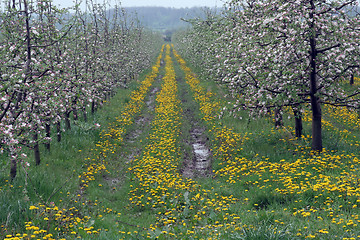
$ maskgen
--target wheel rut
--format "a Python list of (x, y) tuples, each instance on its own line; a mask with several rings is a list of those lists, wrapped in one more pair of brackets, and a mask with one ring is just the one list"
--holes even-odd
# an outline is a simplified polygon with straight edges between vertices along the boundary
[(184, 160), (181, 172), (184, 177), (189, 178), (206, 177), (211, 175), (212, 171), (212, 155), (209, 146), (209, 140), (206, 129), (200, 117), (196, 111), (197, 105), (190, 94), (186, 83), (184, 78), (178, 77), (177, 81), (179, 85), (179, 95), (182, 101), (184, 125), (183, 128)]
[(154, 115), (153, 113), (155, 108), (155, 100), (156, 94), (160, 91), (160, 87), (155, 86), (159, 84), (163, 76), (159, 75), (156, 79), (148, 94), (145, 99), (145, 105), (140, 115), (134, 119), (134, 123), (132, 127), (125, 136), (124, 142), (125, 148), (122, 154), (122, 158), (125, 159), (125, 163), (129, 163), (142, 153), (142, 149), (143, 145), (141, 143), (144, 138), (148, 128), (150, 128), (150, 124), (153, 119)]

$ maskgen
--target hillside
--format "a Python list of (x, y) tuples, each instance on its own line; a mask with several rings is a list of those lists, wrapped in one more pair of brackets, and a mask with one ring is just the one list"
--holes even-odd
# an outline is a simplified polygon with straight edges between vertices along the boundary
[(163, 32), (167, 30), (172, 30), (189, 26), (190, 25), (181, 19), (201, 18), (205, 16), (206, 11), (208, 11), (211, 9), (199, 7), (187, 8), (177, 8), (155, 7), (124, 7), (126, 12), (131, 15), (136, 15), (140, 21), (144, 26), (149, 28), (153, 30), (157, 30)]

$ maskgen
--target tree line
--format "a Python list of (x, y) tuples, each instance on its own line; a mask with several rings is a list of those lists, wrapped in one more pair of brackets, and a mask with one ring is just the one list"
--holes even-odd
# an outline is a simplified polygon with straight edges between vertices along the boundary
[(86, 121), (88, 112), (93, 112), (115, 93), (118, 88), (127, 86), (129, 82), (135, 79), (142, 69), (149, 67), (161, 46), (161, 36), (152, 32), (145, 30), (136, 18), (130, 17), (117, 4), (109, 15), (109, 7), (106, 3), (98, 4), (90, 0), (86, 1), (86, 10), (82, 11), (77, 4), (71, 9), (63, 9), (55, 7), (51, 0), (6, 0), (4, 10), (0, 14), (0, 145), (2, 155), (9, 158), (11, 178), (15, 178), (18, 165), (24, 163), (26, 155), (24, 150), (28, 148), (33, 149), (36, 165), (41, 163), (39, 144), (44, 144), (49, 151), (52, 131), (57, 133), (57, 141), (61, 141), (61, 131), (71, 130), (71, 122), (76, 122), (80, 117)]
[(190, 26), (189, 24), (180, 20), (183, 18), (204, 18), (204, 13), (203, 8), (199, 7), (185, 8), (156, 7), (155, 7), (124, 7), (125, 11), (129, 14), (137, 16), (141, 24), (148, 28), (153, 30), (162, 31), (162, 32), (167, 30), (174, 31), (180, 28), (186, 28)]
[(202, 65), (202, 71), (211, 78), (228, 87), (232, 96), (236, 99), (236, 103), (228, 110), (233, 113), (241, 109), (247, 109), (252, 114), (262, 115), (270, 112), (275, 115), (275, 124), (281, 124), (282, 112), (285, 107), (292, 108), (295, 120), (296, 137), (302, 137), (302, 113), (306, 105), (311, 107), (312, 119), (312, 150), (322, 151), (322, 128), (321, 121), (322, 117), (321, 106), (327, 104), (337, 107), (341, 106), (356, 110), (360, 108), (360, 89), (354, 86), (345, 90), (343, 86), (344, 79), (350, 79), (351, 85), (359, 68), (360, 38), (360, 27), (359, 2), (355, 0), (333, 0), (329, 1), (313, 0), (298, 0), (294, 1), (274, 0), (233, 0), (227, 2), (224, 11), (220, 14), (213, 14), (209, 12), (206, 20), (188, 20), (193, 25), (190, 30), (179, 32), (174, 39), (178, 49), (196, 65)]

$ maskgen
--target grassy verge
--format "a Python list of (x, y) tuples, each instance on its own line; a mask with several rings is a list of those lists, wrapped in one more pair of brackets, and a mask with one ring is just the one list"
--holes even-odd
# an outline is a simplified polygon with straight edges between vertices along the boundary
[[(101, 194), (109, 190), (114, 179), (108, 179), (106, 175), (110, 173), (106, 166), (115, 162), (119, 162), (120, 150), (126, 130), (133, 122), (135, 116), (140, 112), (144, 98), (152, 82), (157, 75), (160, 64), (160, 56), (151, 71), (145, 73), (139, 78), (141, 82), (133, 82), (128, 89), (120, 89), (117, 94), (94, 115), (88, 118), (88, 122), (82, 122), (73, 126), (71, 131), (65, 132), (60, 143), (53, 142), (51, 152), (43, 154), (43, 161), (41, 165), (36, 167), (29, 158), (30, 165), (20, 168), (18, 176), (15, 181), (9, 182), (6, 172), (7, 163), (1, 168), (0, 187), (1, 194), (0, 201), (1, 208), (6, 210), (0, 212), (0, 238), (20, 239), (40, 238), (44, 239), (95, 238), (103, 238), (109, 230), (108, 226), (114, 227), (114, 218), (121, 218), (120, 214), (108, 207), (110, 202), (117, 200), (117, 196), (113, 194), (108, 197), (96, 198)], [(123, 165), (118, 174), (120, 183), (125, 182), (122, 177), (126, 171)], [(122, 191), (126, 191), (128, 186), (124, 184), (116, 194), (121, 195)], [(104, 214), (112, 215), (106, 219), (102, 218)]]
[(233, 196), (238, 200), (229, 207), (241, 220), (232, 227), (217, 230), (231, 239), (303, 239), (307, 238), (326, 239), (354, 239), (359, 237), (357, 226), (359, 222), (359, 189), (358, 180), (359, 154), (356, 148), (359, 131), (357, 118), (355, 113), (346, 109), (332, 109), (326, 106), (323, 123), (324, 127), (324, 145), (328, 147), (321, 155), (310, 151), (310, 121), (307, 110), (305, 114), (305, 134), (301, 140), (295, 139), (290, 114), (285, 115), (285, 128), (274, 129), (271, 118), (255, 119), (248, 119), (246, 111), (238, 113), (242, 119), (236, 120), (229, 116), (225, 116), (220, 120), (211, 119), (211, 110), (217, 109), (219, 113), (224, 99), (209, 93), (208, 89), (212, 88), (217, 94), (223, 92), (209, 83), (200, 83), (182, 61), (183, 69), (188, 72), (188, 81), (192, 87), (194, 94), (202, 109), (203, 117), (209, 126), (213, 126), (214, 140), (213, 152), (216, 156), (214, 165), (216, 180), (210, 180), (202, 183), (220, 190), (224, 196)]

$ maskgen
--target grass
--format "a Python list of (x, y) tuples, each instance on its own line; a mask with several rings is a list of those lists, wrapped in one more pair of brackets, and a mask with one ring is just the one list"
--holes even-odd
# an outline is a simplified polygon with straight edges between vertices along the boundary
[[(7, 160), (3, 154), (0, 176), (0, 201), (1, 209), (7, 209), (0, 211), (0, 219), (1, 227), (0, 238), (15, 232), (25, 232), (25, 222), (32, 220), (36, 216), (29, 210), (30, 206), (54, 202), (66, 209), (76, 206), (83, 216), (87, 213), (102, 212), (105, 205), (112, 206), (116, 204), (119, 208), (124, 207), (125, 203), (121, 206), (116, 200), (116, 195), (112, 194), (108, 195), (109, 189), (104, 190), (93, 187), (105, 182), (102, 178), (99, 178), (96, 183), (91, 183), (85, 200), (81, 194), (79, 187), (79, 177), (88, 163), (87, 159), (91, 158), (94, 153), (95, 147), (100, 139), (100, 132), (103, 130), (119, 116), (124, 106), (129, 100), (130, 93), (139, 86), (139, 82), (132, 82), (127, 89), (119, 89), (116, 95), (100, 109), (95, 114), (90, 116), (87, 122), (80, 122), (76, 125), (72, 125), (72, 130), (63, 133), (61, 142), (52, 141), (51, 152), (47, 152), (41, 145), (41, 152), (42, 162), (40, 166), (35, 166), (30, 151), (28, 152), (30, 167), (26, 168), (19, 167), (18, 175), (14, 182), (9, 181)], [(98, 203), (95, 205), (104, 205), (99, 209), (94, 210), (93, 206), (81, 206), (82, 200), (90, 202), (99, 202), (96, 198), (101, 195), (110, 197), (102, 199), (103, 203)], [(128, 182), (125, 183), (116, 194), (122, 196), (127, 192)], [(141, 81), (150, 71), (145, 71), (140, 78)], [(99, 123), (102, 127), (98, 129), (94, 127), (95, 123)], [(127, 170), (122, 169), (119, 174), (123, 174)], [(104, 226), (96, 221), (96, 226)], [(115, 158), (109, 160), (116, 160), (116, 157), (111, 156)]]
[[(324, 120), (324, 145), (327, 149), (320, 154), (310, 151), (310, 120), (308, 110), (304, 116), (304, 136), (300, 140), (294, 138), (292, 116), (285, 111), (283, 128), (275, 129), (271, 117), (250, 120), (246, 111), (240, 112), (238, 120), (225, 114), (220, 120), (216, 115), (224, 103), (232, 100), (224, 97), (226, 91), (212, 82), (191, 77), (191, 70), (177, 63), (174, 55), (173, 60), (174, 74), (169, 66), (159, 69), (158, 75), (176, 77), (178, 91), (172, 91), (175, 85), (173, 79), (165, 84), (161, 81), (155, 81), (148, 92), (155, 88), (159, 89), (153, 96), (153, 108), (144, 107), (133, 113), (132, 118), (141, 122), (125, 125), (126, 132), (121, 140), (115, 133), (106, 135), (108, 130), (125, 127), (117, 120), (131, 100), (130, 94), (139, 86), (145, 75), (127, 89), (122, 89), (94, 115), (85, 123), (74, 125), (71, 131), (65, 132), (61, 143), (54, 142), (50, 154), (42, 150), (43, 163), (36, 168), (31, 161), (27, 176), (22, 169), (14, 182), (7, 181), (8, 177), (6, 159), (1, 159), (0, 180), (0, 207), (6, 211), (0, 211), (0, 238), (4, 238), (7, 234), (35, 232), (26, 229), (38, 227), (47, 233), (59, 233), (52, 238), (113, 239), (276, 239), (357, 239), (360, 235), (358, 225), (360, 221), (360, 186), (358, 140), (360, 136), (359, 122), (356, 113), (343, 109), (333, 109), (323, 106)], [(190, 138), (191, 121), (196, 121), (205, 127), (213, 155), (213, 176), (189, 179), (178, 174), (184, 156), (190, 155), (192, 150), (187, 144)], [(55, 230), (56, 216), (59, 212), (55, 207), (62, 209), (62, 231)], [(184, 117), (182, 109), (192, 109), (192, 117)], [(76, 225), (73, 221), (66, 222), (66, 217), (80, 219)], [(142, 102), (151, 102), (149, 93)], [(96, 129), (91, 126), (98, 122), (102, 128)], [(187, 80), (189, 86), (179, 79)], [(30, 211), (31, 206), (39, 209)], [(162, 108), (162, 101), (168, 104)]]
[[(235, 210), (243, 221), (253, 226), (262, 226), (258, 218), (260, 212), (266, 211), (276, 213), (277, 217), (274, 228), (285, 229), (282, 223), (287, 222), (295, 222), (301, 231), (294, 235), (287, 233), (289, 239), (316, 238), (329, 239), (353, 236), (357, 236), (358, 232), (347, 229), (348, 226), (357, 225), (358, 211), (355, 203), (358, 194), (354, 194), (351, 201), (342, 199), (343, 195), (338, 195), (334, 189), (327, 189), (328, 184), (335, 186), (342, 182), (340, 175), (345, 174), (351, 175), (356, 182), (357, 172), (347, 171), (353, 166), (338, 162), (334, 159), (342, 159), (348, 154), (349, 164), (357, 164), (358, 152), (347, 143), (346, 137), (341, 136), (341, 130), (347, 127), (343, 122), (348, 116), (341, 117), (336, 125), (326, 114), (323, 120), (333, 122), (333, 124), (324, 124), (324, 145), (329, 149), (327, 153), (316, 155), (309, 150), (310, 140), (307, 136), (310, 131), (309, 121), (305, 121), (305, 137), (301, 140), (293, 139), (292, 124), (284, 116), (286, 129), (274, 130), (272, 120), (268, 118), (252, 120), (247, 117), (245, 112), (239, 114), (243, 119), (238, 120), (225, 115), (218, 125), (230, 127), (233, 131), (245, 136), (245, 140), (241, 146), (241, 151), (233, 151), (237, 148), (231, 147), (224, 149), (225, 145), (221, 145), (224, 154), (215, 160), (216, 171), (222, 170), (217, 181), (211, 183), (214, 189), (221, 189), (221, 193), (225, 195), (233, 195), (237, 198), (243, 199), (242, 203), (235, 203)], [(336, 211), (347, 206), (339, 215), (345, 218), (334, 225), (335, 219), (328, 216), (326, 220), (322, 221), (326, 212)], [(215, 87), (207, 81), (202, 81), (202, 89), (206, 90), (210, 88), (221, 96), (224, 90)], [(348, 128), (352, 136), (357, 136), (359, 128)], [(246, 232), (265, 231), (263, 227), (255, 228)], [(289, 168), (287, 165), (301, 164), (300, 168)], [(348, 218), (346, 225), (336, 226), (346, 218)], [(292, 187), (300, 187), (310, 188), (297, 191)], [(220, 100), (215, 98), (211, 101), (224, 102), (220, 96)], [(313, 221), (311, 228), (306, 226), (309, 221)], [(303, 213), (304, 218), (298, 218), (298, 213)], [(333, 180), (325, 181), (319, 179), (323, 177)], [(329, 233), (328, 227), (336, 230)], [(353, 223), (350, 218), (356, 218)], [(345, 188), (340, 192), (346, 192)], [(230, 172), (236, 170), (235, 174)], [(338, 128), (339, 124), (343, 128)], [(231, 155), (226, 155), (227, 151)], [(242, 166), (243, 170), (239, 170)], [(287, 189), (284, 193), (283, 189)]]

